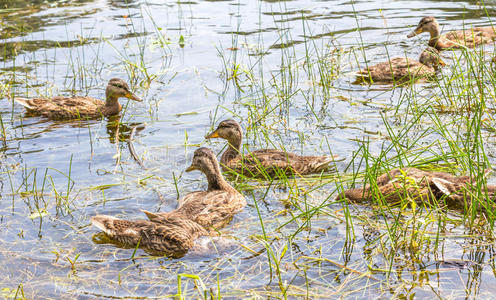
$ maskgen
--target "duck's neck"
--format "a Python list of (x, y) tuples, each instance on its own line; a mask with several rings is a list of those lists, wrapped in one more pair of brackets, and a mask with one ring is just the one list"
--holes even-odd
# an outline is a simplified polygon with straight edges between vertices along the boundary
[(434, 27), (436, 28), (432, 28), (430, 32), (429, 46), (436, 48), (437, 48), (437, 45), (441, 36), (440, 33), (440, 28), (438, 27)]
[(213, 167), (203, 171), (205, 174), (207, 178), (208, 182), (208, 191), (219, 190), (228, 190), (233, 189), (229, 183), (225, 180), (218, 165), (218, 163), (216, 163)]
[(229, 162), (240, 154), (241, 144), (241, 140), (228, 140), (228, 149), (222, 154), (221, 159), (221, 163), (226, 166)]
[(122, 107), (118, 100), (118, 97), (116, 97), (112, 96), (107, 90), (106, 97), (106, 99), (104, 107), (104, 113), (105, 115), (109, 115), (118, 114), (122, 109)]

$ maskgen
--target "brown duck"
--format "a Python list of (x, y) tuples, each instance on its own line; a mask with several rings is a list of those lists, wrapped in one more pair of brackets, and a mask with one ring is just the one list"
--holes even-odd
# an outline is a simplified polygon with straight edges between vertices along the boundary
[(413, 37), (421, 33), (426, 32), (430, 33), (430, 37), (428, 45), (439, 50), (462, 48), (466, 47), (473, 48), (479, 45), (492, 42), (496, 39), (496, 34), (493, 27), (477, 27), (467, 30), (462, 30), (452, 31), (445, 34), (441, 35), (440, 27), (435, 17), (429, 16), (421, 19), (416, 29), (406, 36), (409, 38)]
[[(474, 189), (473, 185), (475, 179), (468, 176), (456, 176), (442, 172), (435, 172), (425, 171), (414, 168), (405, 168), (403, 169), (394, 169), (378, 177), (376, 181), (378, 191), (387, 202), (392, 203), (400, 203), (402, 199), (410, 198), (418, 203), (427, 202), (433, 203), (443, 199), (448, 207), (459, 208), (464, 208), (477, 193)], [(362, 188), (357, 188), (344, 191), (338, 198), (341, 199), (345, 198), (355, 202), (359, 202), (365, 200), (369, 201), (378, 196), (371, 188), (369, 184)], [(487, 193), (490, 199), (495, 200), (496, 185), (487, 185), (482, 193)], [(488, 171), (483, 175), (485, 176), (489, 173)]]
[(401, 83), (412, 80), (426, 79), (435, 77), (437, 68), (445, 65), (440, 56), (438, 50), (432, 47), (428, 47), (422, 52), (418, 61), (402, 57), (393, 58), (389, 61), (380, 63), (362, 70), (357, 73), (357, 82), (384, 83)]
[(275, 176), (281, 171), (287, 174), (308, 175), (306, 174), (317, 173), (327, 170), (330, 166), (328, 165), (335, 160), (336, 156), (302, 156), (275, 149), (264, 149), (253, 151), (245, 155), (241, 154), (241, 148), (243, 132), (241, 127), (235, 120), (225, 120), (220, 122), (216, 130), (205, 137), (206, 139), (215, 138), (222, 138), (228, 140), (228, 148), (222, 155), (220, 160), (222, 167), (225, 171), (231, 171), (253, 177), (258, 177)]
[(221, 173), (220, 168), (214, 153), (206, 148), (200, 148), (195, 151), (192, 164), (186, 171), (200, 170), (208, 177), (208, 191), (194, 192), (189, 194), (180, 200), (179, 207), (171, 212), (155, 213), (144, 211), (150, 220), (139, 220), (131, 221), (118, 219), (112, 216), (98, 215), (91, 218), (92, 224), (99, 228), (115, 241), (126, 247), (135, 247), (139, 244), (147, 252), (154, 255), (165, 255), (179, 258), (195, 245), (195, 240), (202, 235), (208, 235), (210, 229), (217, 229), (227, 224), (237, 212), (241, 211), (246, 204), (245, 198), (225, 181)]
[(143, 210), (151, 221), (162, 222), (162, 217), (174, 216), (178, 215), (189, 218), (207, 229), (218, 229), (226, 225), (236, 213), (240, 212), (246, 206), (246, 201), (245, 197), (230, 185), (224, 178), (221, 172), (216, 156), (210, 149), (202, 147), (195, 151), (191, 166), (185, 170), (188, 172), (195, 170), (199, 170), (206, 175), (208, 183), (208, 187), (206, 191), (201, 191), (193, 192), (180, 199), (178, 208), (170, 212), (154, 213)]
[(15, 101), (26, 107), (27, 111), (34, 115), (40, 115), (52, 119), (78, 119), (82, 118), (87, 119), (96, 118), (104, 116), (106, 117), (119, 114), (122, 109), (122, 107), (118, 101), (119, 97), (125, 97), (135, 101), (143, 101), (131, 92), (127, 83), (121, 79), (113, 78), (108, 83), (106, 90), (106, 100), (104, 101), (90, 97), (77, 96), (71, 97), (65, 97), (59, 96), (51, 98), (34, 98), (30, 99), (20, 98), (14, 98)]

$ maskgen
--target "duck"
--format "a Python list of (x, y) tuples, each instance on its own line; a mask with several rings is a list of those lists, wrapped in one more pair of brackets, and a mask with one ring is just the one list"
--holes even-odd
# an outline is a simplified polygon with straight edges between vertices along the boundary
[(181, 257), (195, 245), (195, 241), (202, 236), (209, 236), (215, 233), (219, 229), (229, 223), (233, 216), (244, 208), (247, 202), (244, 196), (231, 186), (223, 177), (216, 156), (210, 149), (203, 147), (195, 150), (192, 163), (185, 171), (199, 170), (206, 175), (208, 182), (208, 187), (206, 191), (193, 192), (180, 199), (178, 207), (170, 212), (153, 212), (142, 210), (149, 220), (126, 220), (106, 215), (96, 215), (91, 218), (91, 223), (102, 231), (112, 240), (125, 247), (134, 247), (139, 246), (152, 255), (164, 255), (172, 257)]
[(439, 55), (439, 51), (431, 46), (423, 50), (418, 61), (402, 57), (396, 57), (387, 62), (383, 62), (369, 67), (365, 69), (361, 70), (357, 73), (357, 82), (384, 83), (401, 83), (412, 80), (426, 79), (434, 77), (439, 66), (444, 66), (446, 65)]
[(253, 151), (245, 155), (242, 154), (241, 150), (243, 131), (240, 125), (235, 120), (229, 119), (220, 122), (216, 130), (206, 136), (205, 139), (220, 138), (227, 140), (228, 144), (227, 150), (222, 155), (220, 161), (224, 171), (230, 171), (250, 177), (272, 177), (281, 175), (281, 171), (286, 174), (293, 175), (305, 175), (313, 173), (319, 173), (330, 169), (330, 163), (335, 160), (338, 156), (300, 156), (296, 154), (276, 149), (262, 149)]
[(208, 235), (205, 229), (197, 223), (187, 218), (175, 216), (170, 216), (162, 218), (162, 222), (158, 223), (143, 219), (139, 220), (126, 220), (107, 215), (96, 215), (91, 218), (91, 223), (102, 231), (114, 242), (126, 248), (134, 248), (138, 246), (151, 255), (179, 258), (185, 255), (195, 244), (195, 242), (199, 237)]
[(110, 79), (106, 88), (106, 100), (102, 101), (93, 97), (81, 96), (68, 97), (60, 96), (49, 98), (29, 98), (31, 99), (17, 97), (13, 100), (25, 107), (30, 114), (37, 115), (56, 120), (85, 119), (90, 119), (102, 117), (108, 117), (114, 115), (118, 115), (123, 108), (117, 99), (123, 97), (140, 102), (142, 100), (130, 91), (128, 84), (124, 80), (117, 78)]
[[(468, 176), (457, 176), (447, 173), (421, 170), (417, 168), (398, 168), (387, 172), (378, 177), (376, 181), (378, 192), (388, 203), (400, 203), (402, 199), (410, 199), (418, 203), (436, 203), (443, 200), (447, 207), (456, 208), (464, 208), (477, 194), (473, 186), (475, 182), (475, 178)], [(353, 202), (371, 201), (379, 195), (374, 192), (369, 184), (364, 187), (349, 189), (338, 195), (338, 199), (347, 199)], [(490, 199), (495, 200), (496, 192), (496, 185), (486, 185), (482, 193), (487, 193)], [(490, 171), (486, 170), (483, 176), (486, 178)]]
[(142, 210), (151, 221), (161, 223), (164, 217), (167, 218), (172, 216), (188, 218), (197, 223), (210, 232), (214, 232), (228, 224), (235, 214), (243, 210), (246, 205), (246, 198), (228, 183), (223, 176), (217, 159), (213, 151), (205, 147), (202, 147), (195, 150), (191, 165), (186, 170), (186, 172), (197, 170), (201, 171), (207, 178), (208, 186), (206, 191), (201, 191), (191, 192), (179, 200), (178, 207), (174, 210), (170, 212), (153, 212)]
[(468, 47), (469, 48), (473, 48), (482, 44), (493, 42), (496, 38), (496, 34), (493, 27), (477, 27), (467, 30), (462, 30), (452, 31), (442, 35), (440, 27), (435, 17), (431, 16), (427, 16), (422, 18), (416, 28), (409, 34), (407, 35), (408, 39), (424, 32), (428, 32), (430, 36), (428, 45), (435, 48), (440, 51), (450, 49), (456, 49)]

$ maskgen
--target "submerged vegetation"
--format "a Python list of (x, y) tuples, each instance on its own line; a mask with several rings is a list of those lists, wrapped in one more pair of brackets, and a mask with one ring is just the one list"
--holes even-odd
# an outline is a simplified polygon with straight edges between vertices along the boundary
[[(493, 44), (440, 52), (446, 66), (427, 82), (402, 81), (391, 84), (354, 84), (356, 72), (393, 57), (418, 57), (429, 37), (405, 38), (423, 16), (443, 11), (443, 3), (418, 11), (418, 2), (403, 2), (401, 8), (390, 6), (373, 12), (368, 1), (335, 2), (330, 9), (320, 2), (296, 1), (206, 1), (166, 4), (159, 1), (117, 1), (99, 3), (91, 0), (54, 2), (0, 1), (0, 63), (0, 231), (2, 271), (5, 275), (0, 282), (0, 295), (6, 298), (55, 298), (59, 295), (122, 298), (237, 298), (331, 298), (491, 297), (495, 285), (494, 208), (489, 187), (496, 181), (488, 172), (495, 162), (495, 86)], [(172, 211), (181, 197), (207, 184), (199, 175), (184, 172), (199, 144), (215, 149), (219, 156), (226, 150), (223, 142), (203, 139), (224, 119), (236, 119), (244, 129), (242, 153), (256, 149), (275, 148), (303, 155), (337, 155), (344, 160), (333, 161), (329, 171), (298, 178), (280, 171), (277, 176), (253, 177), (229, 173), (229, 182), (246, 197), (247, 207), (217, 233), (226, 244), (206, 242), (204, 251), (193, 251), (180, 258), (150, 256), (140, 248), (120, 249), (90, 225), (90, 218), (100, 213), (128, 219), (142, 218), (140, 209), (156, 212)], [(124, 78), (143, 102), (123, 102), (122, 115), (102, 120), (51, 121), (41, 117), (29, 117), (11, 100), (16, 97), (49, 97), (60, 94), (104, 97), (105, 82), (114, 77)], [(441, 202), (419, 203), (408, 197), (391, 206), (378, 192), (377, 177), (391, 169), (410, 167), (473, 178), (472, 201), (450, 210)], [(490, 25), (493, 9), (463, 2), (459, 9), (450, 8), (450, 18), (437, 18), (447, 28), (458, 29)], [(345, 189), (367, 185), (375, 196), (370, 201), (354, 202), (338, 197)]]

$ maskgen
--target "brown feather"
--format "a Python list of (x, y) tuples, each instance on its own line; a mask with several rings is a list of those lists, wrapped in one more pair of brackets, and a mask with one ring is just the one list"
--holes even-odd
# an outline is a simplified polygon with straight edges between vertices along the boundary
[[(362, 188), (348, 189), (338, 196), (338, 199), (348, 199), (354, 202), (366, 201), (370, 201), (376, 197), (381, 196), (389, 203), (400, 203), (402, 199), (411, 199), (419, 203), (427, 202), (433, 203), (443, 199), (448, 207), (461, 208), (472, 201), (473, 195), (476, 195), (473, 184), (475, 179), (468, 176), (455, 176), (451, 174), (442, 172), (433, 172), (425, 171), (414, 168), (405, 168), (403, 169), (394, 169), (380, 176), (376, 180), (377, 190), (371, 188), (369, 184)], [(491, 200), (495, 200), (496, 185), (487, 185), (485, 191)]]
[(117, 242), (127, 247), (136, 247), (139, 242), (139, 246), (149, 253), (155, 255), (164, 255), (174, 257), (178, 257), (182, 256), (194, 245), (194, 241), (201, 235), (206, 235), (207, 233), (200, 225), (186, 218), (165, 218), (161, 224), (145, 220), (139, 220), (131, 221), (118, 219), (114, 217), (103, 215), (98, 215), (91, 218), (92, 224), (102, 230), (111, 238)]

